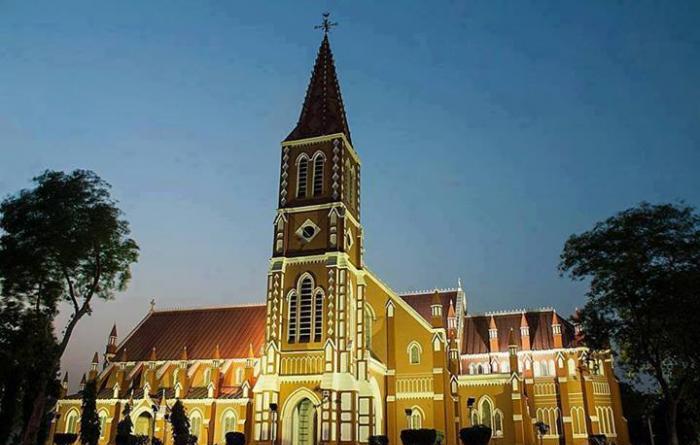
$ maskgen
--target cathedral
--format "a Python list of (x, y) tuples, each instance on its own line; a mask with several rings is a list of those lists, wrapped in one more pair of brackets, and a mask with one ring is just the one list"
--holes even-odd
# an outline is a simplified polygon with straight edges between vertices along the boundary
[[(286, 445), (349, 444), (367, 443), (370, 435), (387, 435), (391, 444), (401, 444), (400, 433), (404, 429), (431, 428), (444, 432), (444, 444), (459, 444), (459, 429), (481, 423), (493, 428), (492, 444), (529, 444), (585, 445), (590, 435), (604, 434), (610, 443), (625, 445), (630, 442), (611, 355), (603, 352), (590, 361), (579, 327), (550, 308), (504, 311), (478, 314), (469, 312), (467, 295), (458, 281), (456, 288), (397, 294), (365, 264), (361, 215), (361, 161), (351, 137), (326, 28), (297, 124), (280, 146), (278, 206), (274, 220), (266, 292), (261, 304), (164, 310), (154, 308), (122, 339), (113, 326), (102, 358), (96, 353), (84, 379), (97, 379), (97, 408), (101, 429), (100, 445), (113, 444), (125, 405), (130, 404), (134, 433), (157, 438), (165, 444), (173, 444), (168, 412), (178, 398), (184, 404), (198, 445), (224, 444), (227, 431), (244, 432), (248, 444)], [(78, 432), (81, 414), (80, 390), (69, 391), (66, 379), (51, 427), (50, 444), (54, 433)]]

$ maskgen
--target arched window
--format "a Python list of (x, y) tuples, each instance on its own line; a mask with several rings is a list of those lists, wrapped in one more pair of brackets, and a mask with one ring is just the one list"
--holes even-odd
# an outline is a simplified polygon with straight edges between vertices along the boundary
[(543, 360), (544, 361), (539, 362), (540, 370), (540, 375), (543, 376), (548, 376), (550, 375), (548, 366), (547, 362)]
[(423, 415), (421, 410), (417, 407), (413, 407), (411, 413), (410, 418), (410, 422), (409, 429), (421, 429), (423, 424)]
[(323, 191), (324, 173), (324, 167), (326, 159), (324, 154), (321, 152), (319, 152), (314, 155), (313, 168), (314, 168), (313, 175), (313, 196), (318, 196), (322, 195)]
[(107, 436), (106, 426), (108, 415), (106, 411), (102, 410), (101, 410), (98, 415), (100, 431), (100, 438), (103, 438)]
[(422, 349), (418, 343), (414, 341), (409, 344), (408, 348), (409, 360), (410, 364), (419, 364), (421, 359), (421, 355)]
[(299, 318), (299, 343), (307, 343), (311, 340), (312, 328), (312, 298), (313, 284), (312, 279), (308, 276), (302, 278), (300, 289)]
[(68, 433), (74, 433), (72, 434), (78, 433), (78, 422), (79, 416), (77, 412), (73, 410), (74, 411), (70, 411), (66, 417), (65, 426), (65, 432)]
[(193, 411), (190, 415), (190, 433), (200, 439), (202, 438), (202, 417), (199, 411)]
[(484, 374), (485, 372), (485, 370), (482, 364), (478, 364), (477, 367), (477, 374)]
[(221, 429), (222, 433), (222, 443), (225, 443), (226, 439), (225, 437), (226, 433), (236, 431), (236, 427), (237, 421), (236, 415), (234, 411), (229, 409), (224, 414), (222, 417), (222, 425)]
[(173, 388), (178, 382), (179, 370), (180, 369), (176, 367), (173, 371), (173, 375), (172, 373), (173, 379)]
[(498, 373), (498, 369), (499, 367), (498, 362), (494, 360), (491, 365), (491, 368), (494, 373)]
[[(314, 312), (312, 295), (314, 286), (312, 277), (308, 274), (304, 274), (299, 280), (297, 290), (291, 291), (288, 297), (289, 301), (288, 306), (288, 342), (293, 343), (307, 343), (311, 341), (313, 333), (313, 322)], [(321, 308), (321, 321), (322, 319), (322, 306)]]
[(556, 374), (556, 370), (554, 362), (554, 360), (550, 359), (548, 362), (549, 371), (549, 375), (551, 376), (555, 376)]
[(479, 420), (478, 412), (475, 410), (473, 410), (471, 416), (472, 426), (477, 425), (480, 423)]
[(581, 407), (572, 407), (571, 411), (572, 425), (573, 434), (575, 435), (586, 436), (587, 432), (586, 427), (584, 413), (584, 409)]
[(298, 297), (296, 291), (292, 290), (288, 296), (288, 320), (287, 324), (288, 334), (288, 342), (293, 343), (297, 341), (297, 333), (298, 311)]
[(207, 386), (211, 381), (211, 368), (206, 368), (204, 372), (203, 379), (203, 386)]
[(495, 409), (493, 415), (493, 435), (497, 437), (503, 437), (503, 414), (499, 409)]
[(314, 328), (314, 341), (319, 343), (322, 339), (323, 323), (323, 306), (324, 294), (320, 289), (316, 291), (314, 298), (314, 318), (313, 322)]
[(487, 398), (482, 398), (479, 404), (479, 416), (481, 420), (481, 423), (493, 429), (493, 417), (492, 419), (493, 411), (493, 406), (491, 400)]
[(576, 363), (574, 359), (573, 358), (569, 358), (567, 362), (567, 366), (569, 375), (574, 376), (576, 375)]
[(473, 374), (472, 375), (476, 374), (476, 367), (473, 363), (469, 365), (469, 374)]
[(374, 314), (372, 308), (365, 302), (364, 317), (364, 337), (366, 350), (371, 350), (372, 344), (373, 322), (374, 318)]
[(302, 153), (297, 160), (297, 198), (305, 198), (307, 194), (308, 170), (308, 165), (309, 161), (307, 155)]

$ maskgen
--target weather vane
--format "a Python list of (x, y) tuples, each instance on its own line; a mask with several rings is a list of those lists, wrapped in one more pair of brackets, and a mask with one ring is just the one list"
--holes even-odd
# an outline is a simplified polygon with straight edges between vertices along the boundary
[(321, 25), (317, 25), (313, 28), (316, 29), (323, 29), (325, 34), (328, 34), (331, 28), (336, 26), (339, 24), (336, 22), (331, 22), (329, 19), (330, 14), (331, 13), (327, 12), (322, 13), (323, 21)]

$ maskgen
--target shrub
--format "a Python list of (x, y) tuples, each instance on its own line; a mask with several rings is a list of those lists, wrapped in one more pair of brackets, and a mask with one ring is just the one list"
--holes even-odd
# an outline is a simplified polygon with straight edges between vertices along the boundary
[(69, 445), (75, 443), (78, 438), (78, 434), (68, 433), (55, 433), (54, 436), (54, 443), (57, 445)]
[(603, 434), (598, 434), (596, 435), (590, 435), (589, 438), (589, 444), (592, 445), (607, 445), (608, 443), (606, 436)]
[(387, 436), (383, 435), (375, 435), (369, 437), (369, 445), (387, 445), (389, 444), (389, 440)]
[(244, 433), (238, 432), (227, 432), (225, 435), (226, 445), (245, 445), (245, 437)]
[(492, 431), (490, 427), (483, 425), (477, 425), (470, 427), (461, 429), (459, 435), (463, 445), (486, 445), (489, 443), (492, 433)]
[(404, 445), (435, 445), (440, 444), (444, 435), (440, 432), (434, 429), (410, 429), (401, 431), (401, 440)]

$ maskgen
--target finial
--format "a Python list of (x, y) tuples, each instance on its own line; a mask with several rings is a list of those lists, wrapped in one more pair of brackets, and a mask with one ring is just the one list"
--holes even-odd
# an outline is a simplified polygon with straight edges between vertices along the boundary
[(462, 284), (461, 277), (458, 277), (458, 290), (462, 290)]
[(329, 12), (325, 12), (322, 14), (323, 20), (321, 25), (317, 25), (313, 28), (316, 29), (323, 29), (324, 31), (324, 35), (327, 35), (331, 28), (336, 26), (339, 24), (336, 22), (331, 22), (329, 19), (330, 14)]
[(156, 303), (155, 298), (152, 298), (150, 301), (150, 311), (151, 313), (155, 311), (155, 307)]

